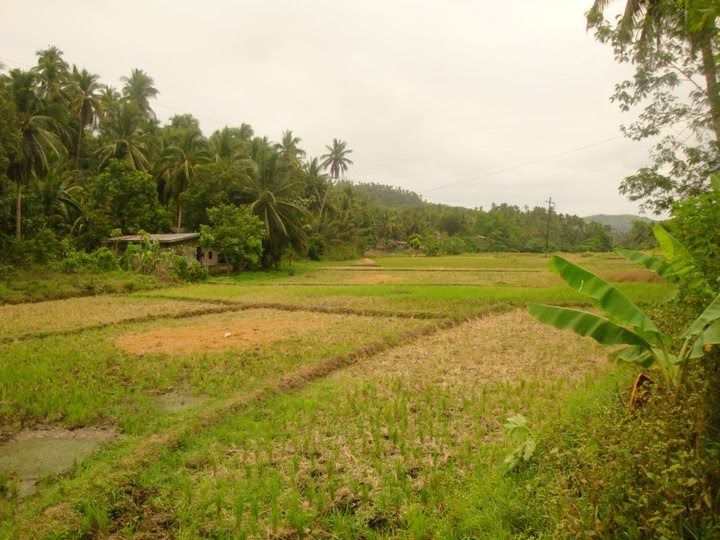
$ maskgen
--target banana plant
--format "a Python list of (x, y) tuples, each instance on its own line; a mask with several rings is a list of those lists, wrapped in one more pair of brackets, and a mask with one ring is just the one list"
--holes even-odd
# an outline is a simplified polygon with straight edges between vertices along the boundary
[(712, 286), (700, 271), (694, 258), (684, 245), (660, 225), (656, 225), (653, 229), (653, 233), (657, 240), (663, 254), (663, 258), (638, 251), (620, 248), (615, 250), (621, 255), (628, 259), (641, 264), (647, 268), (655, 272), (662, 278), (675, 283), (684, 283), (690, 289), (710, 297), (714, 296), (714, 291)]
[(610, 355), (616, 360), (633, 363), (646, 368), (660, 368), (667, 387), (676, 389), (680, 383), (684, 366), (688, 360), (701, 357), (710, 346), (720, 343), (720, 294), (715, 298), (698, 318), (690, 324), (681, 337), (681, 343), (675, 343), (658, 328), (647, 315), (619, 290), (598, 276), (559, 256), (554, 256), (551, 265), (568, 284), (573, 289), (590, 297), (595, 305), (604, 312), (605, 317), (577, 309), (528, 303), (528, 312), (541, 322), (563, 330), (567, 329), (607, 346), (625, 345)]

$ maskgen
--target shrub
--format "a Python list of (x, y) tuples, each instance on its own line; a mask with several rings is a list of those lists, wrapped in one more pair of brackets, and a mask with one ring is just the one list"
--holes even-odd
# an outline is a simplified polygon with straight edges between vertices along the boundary
[(260, 262), (263, 251), (263, 240), (266, 236), (265, 229), (260, 219), (251, 213), (249, 207), (238, 207), (231, 205), (222, 205), (207, 209), (207, 214), (211, 224), (201, 226), (201, 243), (204, 247), (219, 251), (235, 270), (248, 267), (252, 268), (257, 267)]
[(120, 265), (118, 259), (110, 249), (104, 247), (90, 253), (76, 250), (72, 248), (67, 249), (67, 244), (65, 244), (65, 252), (62, 264), (63, 271), (71, 273), (88, 272), (93, 272), (97, 273), (114, 271), (120, 269)]
[(0, 264), (0, 280), (5, 281), (13, 279), (17, 277), (17, 270), (11, 265), (4, 264)]
[(124, 264), (127, 269), (136, 271), (142, 274), (151, 274), (155, 272), (159, 259), (160, 254), (159, 243), (151, 241), (146, 233), (140, 244), (129, 244), (126, 249), (124, 255)]
[(165, 253), (162, 257), (169, 265), (172, 276), (175, 280), (190, 282), (202, 281), (208, 278), (209, 273), (207, 268), (197, 261), (189, 262), (187, 258), (183, 256), (170, 253)]

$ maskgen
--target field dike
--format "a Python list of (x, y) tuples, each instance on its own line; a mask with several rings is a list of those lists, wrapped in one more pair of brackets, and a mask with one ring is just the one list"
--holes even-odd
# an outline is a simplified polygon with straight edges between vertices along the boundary
[(150, 295), (142, 297), (156, 299), (209, 303), (214, 303), (229, 306), (235, 306), (236, 310), (269, 309), (292, 312), (305, 312), (340, 315), (351, 315), (373, 317), (430, 320), (443, 320), (452, 318), (451, 314), (432, 312), (409, 312), (397, 311), (333, 307), (311, 306), (266, 302), (239, 303), (239, 301), (218, 299), (199, 299), (177, 296), (168, 296)]
[[(209, 429), (245, 408), (273, 396), (296, 391), (310, 383), (375, 355), (461, 325), (465, 322), (508, 311), (511, 307), (503, 305), (493, 305), (469, 318), (436, 320), (421, 328), (403, 333), (391, 340), (379, 341), (346, 354), (337, 356), (317, 365), (304, 367), (270, 382), (255, 390), (188, 413), (181, 424), (176, 424), (164, 431), (140, 440), (122, 456), (111, 463), (101, 462), (88, 469), (83, 478), (84, 487), (81, 494), (75, 490), (63, 493), (63, 503), (49, 506), (43, 502), (43, 496), (28, 501), (16, 516), (16, 533), (18, 537), (41, 537), (50, 533), (62, 536), (63, 532), (78, 531), (84, 517), (78, 512), (79, 500), (91, 498), (97, 501), (110, 501), (116, 498), (118, 493), (134, 493), (135, 479), (139, 472), (158, 459), (162, 454), (176, 450), (199, 432)], [(250, 309), (247, 305), (241, 309)]]

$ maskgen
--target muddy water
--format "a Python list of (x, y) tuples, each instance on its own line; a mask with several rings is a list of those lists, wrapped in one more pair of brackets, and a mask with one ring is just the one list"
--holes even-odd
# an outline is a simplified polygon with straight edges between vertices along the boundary
[(37, 480), (47, 475), (61, 473), (70, 469), (103, 444), (118, 437), (116, 431), (86, 428), (72, 431), (68, 430), (52, 429), (20, 432), (0, 446), (0, 472), (7, 474), (14, 474), (19, 482), (18, 493), (21, 497), (34, 493)]

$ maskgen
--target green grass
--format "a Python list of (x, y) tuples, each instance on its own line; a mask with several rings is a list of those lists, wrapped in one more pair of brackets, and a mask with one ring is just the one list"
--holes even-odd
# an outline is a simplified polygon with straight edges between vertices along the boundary
[(240, 392), (247, 392), (284, 373), (395, 338), (402, 332), (411, 331), (428, 324), (420, 321), (358, 317), (315, 315), (325, 328), (322, 334), (297, 332), (276, 340), (235, 347), (225, 350), (184, 354), (149, 354), (141, 356), (125, 352), (116, 345), (115, 339), (128, 334), (140, 336), (144, 333), (175, 328), (191, 333), (197, 326), (216, 325), (220, 333), (226, 327), (250, 324), (262, 317), (270, 324), (287, 319), (288, 313), (252, 310), (244, 312), (202, 316), (185, 319), (167, 319), (152, 323), (118, 325), (110, 329), (92, 330), (68, 336), (54, 336), (7, 345), (3, 351), (3, 361), (0, 365), (0, 422), (4, 425), (57, 423), (71, 427), (110, 422), (118, 425), (127, 433), (145, 432), (153, 427), (152, 419), (163, 414), (154, 396), (179, 389), (189, 393), (221, 398)]
[[(479, 537), (509, 538), (552, 534), (559, 517), (545, 501), (534, 499), (527, 486), (543, 476), (538, 469), (542, 457), (510, 475), (502, 459), (509, 449), (500, 427), (506, 417), (519, 412), (527, 417), (540, 442), (539, 456), (555, 451), (541, 442), (562, 429), (564, 417), (580, 424), (593, 395), (606, 396), (628, 374), (616, 372), (592, 342), (540, 326), (520, 310), (527, 301), (584, 305), (584, 298), (558, 283), (543, 256), (512, 254), (444, 258), (398, 257), (374, 259), (380, 268), (349, 268), (342, 264), (298, 263), (293, 276), (284, 271), (219, 278), (210, 283), (143, 292), (123, 297), (85, 299), (28, 306), (0, 307), (0, 321), (17, 322), (0, 350), (0, 426), (8, 434), (30, 425), (114, 426), (125, 436), (63, 476), (44, 480), (37, 495), (22, 502), (12, 497), (0, 499), (0, 537), (95, 536), (259, 537), (416, 538)], [(594, 255), (576, 258), (599, 272), (618, 277), (622, 291), (641, 304), (661, 301), (669, 290), (615, 258)], [(205, 397), (195, 408), (177, 413), (164, 409), (157, 396), (170, 392)], [(229, 339), (255, 328), (260, 338), (217, 351), (201, 347), (223, 333)], [(174, 343), (203, 332), (198, 350), (172, 349)], [(192, 310), (208, 308), (223, 312), (200, 315)], [(6, 471), (0, 489), (13, 483)], [(145, 354), (124, 350), (137, 344)], [(33, 338), (46, 327), (51, 335)], [(156, 353), (155, 343), (171, 348)]]
[(99, 274), (95, 273), (88, 273), (70, 274), (45, 270), (21, 270), (15, 278), (5, 281), (0, 281), (0, 304), (16, 304), (28, 302), (37, 302), (49, 300), (112, 293), (125, 293), (140, 290), (154, 289), (160, 286), (156, 278), (137, 274), (133, 272), (118, 271)]

